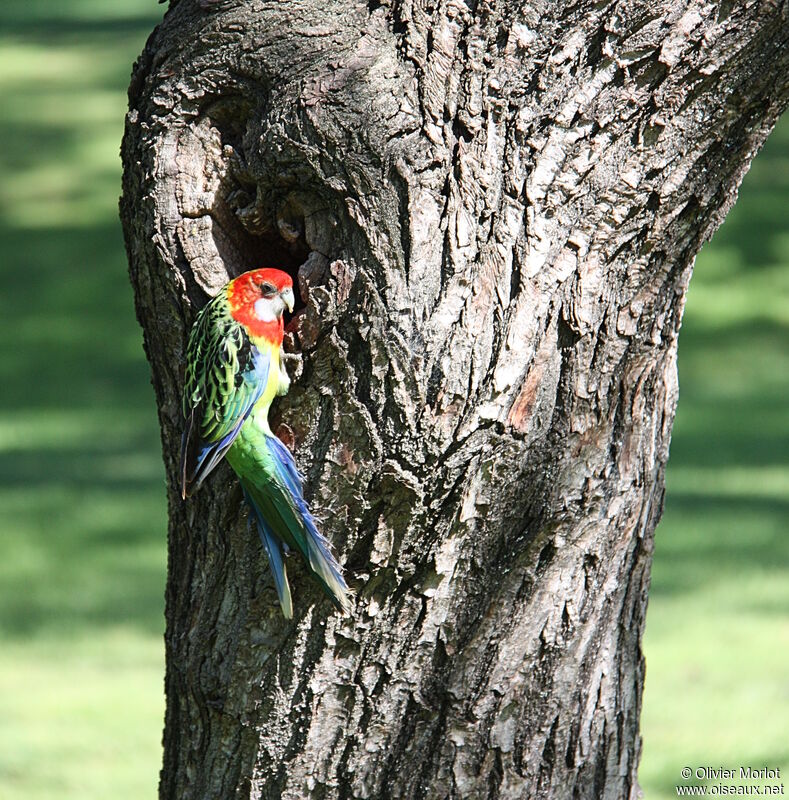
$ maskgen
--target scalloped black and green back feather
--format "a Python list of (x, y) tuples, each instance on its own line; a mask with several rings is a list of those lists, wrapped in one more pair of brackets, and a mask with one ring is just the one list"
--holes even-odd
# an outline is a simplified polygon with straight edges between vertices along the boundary
[(193, 326), (188, 343), (183, 408), (186, 423), (182, 443), (181, 482), (182, 496), (186, 497), (194, 492), (222, 459), (264, 390), (267, 382), (270, 357), (255, 347), (241, 324), (231, 316), (226, 293), (224, 289), (200, 311)]

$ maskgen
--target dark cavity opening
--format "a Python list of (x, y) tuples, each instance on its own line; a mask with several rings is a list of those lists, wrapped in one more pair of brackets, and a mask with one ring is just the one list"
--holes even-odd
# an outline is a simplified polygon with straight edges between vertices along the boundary
[(257, 208), (255, 187), (235, 186), (225, 197), (220, 208), (215, 210), (213, 232), (214, 243), (231, 276), (235, 277), (249, 270), (265, 267), (279, 269), (289, 274), (293, 281), (295, 298), (294, 315), (306, 307), (306, 298), (302, 297), (298, 277), (299, 268), (309, 257), (310, 249), (305, 239), (303, 215), (295, 208), (284, 209), (284, 213), (273, 213), (273, 209)]

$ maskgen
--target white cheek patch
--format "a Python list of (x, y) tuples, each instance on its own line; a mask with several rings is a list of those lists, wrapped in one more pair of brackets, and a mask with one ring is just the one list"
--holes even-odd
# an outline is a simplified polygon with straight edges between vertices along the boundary
[(255, 302), (254, 307), (255, 314), (258, 319), (263, 322), (272, 322), (277, 320), (276, 313), (273, 301), (261, 298)]

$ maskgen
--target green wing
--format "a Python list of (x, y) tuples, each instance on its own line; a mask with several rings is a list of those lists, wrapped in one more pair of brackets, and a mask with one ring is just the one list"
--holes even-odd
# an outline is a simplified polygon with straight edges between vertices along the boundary
[(270, 359), (252, 344), (243, 327), (231, 317), (224, 290), (200, 311), (192, 329), (188, 344), (183, 409), (186, 422), (182, 443), (181, 478), (183, 498), (192, 494), (222, 459), (266, 387)]

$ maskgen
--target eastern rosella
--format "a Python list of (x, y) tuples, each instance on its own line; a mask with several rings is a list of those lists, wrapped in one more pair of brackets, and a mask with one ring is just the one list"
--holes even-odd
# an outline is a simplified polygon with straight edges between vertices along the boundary
[(347, 613), (350, 607), (349, 590), (327, 540), (320, 533), (303, 497), (302, 480), (291, 453), (270, 430), (267, 413), (275, 396), (287, 393), (290, 381), (279, 357), (284, 333), (283, 313), (286, 307), (292, 312), (295, 299), (291, 277), (277, 269), (258, 269), (245, 273), (230, 282), (199, 312), (189, 337), (183, 406), (186, 421), (182, 445), (181, 482), (183, 499), (195, 492), (224, 456), (237, 474), (266, 552), (284, 616), (292, 618), (292, 601), (283, 557), (291, 548), (301, 553), (310, 572), (338, 608)]

